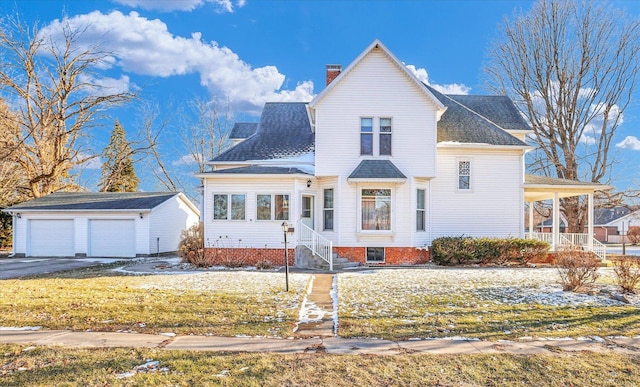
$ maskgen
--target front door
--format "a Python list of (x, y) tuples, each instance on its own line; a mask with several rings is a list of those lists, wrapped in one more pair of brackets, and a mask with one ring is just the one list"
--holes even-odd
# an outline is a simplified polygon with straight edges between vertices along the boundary
[(314, 216), (313, 212), (314, 204), (314, 195), (302, 195), (301, 204), (302, 202), (301, 214), (302, 224), (303, 224), (312, 229), (314, 229)]

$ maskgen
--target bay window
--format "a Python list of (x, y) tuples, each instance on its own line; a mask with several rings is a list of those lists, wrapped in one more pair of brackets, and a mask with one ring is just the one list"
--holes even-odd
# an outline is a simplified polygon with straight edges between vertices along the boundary
[(361, 228), (363, 231), (374, 230), (391, 230), (391, 189), (362, 189), (361, 194)]

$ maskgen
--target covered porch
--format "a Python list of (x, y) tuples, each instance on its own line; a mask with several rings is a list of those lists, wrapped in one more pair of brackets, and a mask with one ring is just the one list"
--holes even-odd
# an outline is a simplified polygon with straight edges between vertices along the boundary
[[(555, 251), (562, 248), (574, 247), (593, 252), (602, 260), (606, 260), (606, 246), (594, 238), (594, 192), (608, 190), (613, 187), (607, 185), (533, 175), (526, 174), (524, 188), (524, 199), (529, 205), (529, 220), (528, 231), (525, 236), (526, 238), (542, 240), (548, 242), (551, 246), (551, 250)], [(587, 223), (587, 233), (560, 233), (560, 211), (559, 198), (587, 195), (588, 200)], [(552, 227), (551, 232), (535, 232), (533, 203), (544, 200), (552, 200)]]

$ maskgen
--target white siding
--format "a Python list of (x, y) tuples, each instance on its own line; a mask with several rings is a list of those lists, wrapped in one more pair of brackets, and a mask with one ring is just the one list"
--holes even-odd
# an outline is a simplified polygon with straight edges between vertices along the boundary
[[(478, 237), (482, 236), (497, 237), (521, 237), (523, 232), (523, 215), (524, 211), (523, 192), (523, 179), (521, 162), (522, 156), (520, 152), (511, 152), (440, 149), (438, 153), (438, 177), (432, 180), (430, 201), (432, 237), (464, 235)], [(457, 172), (458, 160), (462, 159), (471, 161), (471, 190), (466, 192), (457, 190), (458, 177)]]
[[(331, 92), (320, 101), (315, 111), (316, 123), (316, 176), (348, 176), (357, 166), (363, 158), (360, 154), (360, 117), (392, 117), (392, 156), (388, 158), (407, 176), (435, 176), (436, 107), (409, 77), (397, 68), (395, 64), (381, 52), (371, 52), (337, 84)], [(374, 144), (378, 137), (374, 135)]]
[(199, 217), (180, 197), (176, 196), (165, 202), (152, 210), (148, 216), (150, 220), (149, 225), (148, 239), (146, 244), (149, 250), (147, 254), (152, 254), (177, 251), (180, 239), (181, 232), (199, 221)]

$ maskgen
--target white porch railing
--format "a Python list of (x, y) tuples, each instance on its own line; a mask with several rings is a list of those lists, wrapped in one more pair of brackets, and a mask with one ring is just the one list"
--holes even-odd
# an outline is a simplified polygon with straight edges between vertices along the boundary
[[(606, 246), (588, 234), (570, 233), (560, 233), (559, 236), (558, 246), (555, 247), (579, 247), (586, 251), (591, 251), (603, 260), (606, 260)], [(544, 241), (553, 246), (553, 233), (533, 233), (533, 239)], [(525, 237), (530, 239), (530, 234), (526, 232)]]
[(325, 238), (301, 222), (299, 222), (298, 242), (310, 249), (313, 253), (321, 258), (329, 264), (329, 270), (333, 271), (333, 252), (332, 241)]

